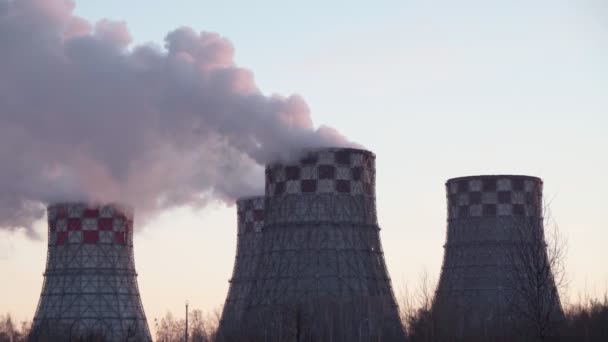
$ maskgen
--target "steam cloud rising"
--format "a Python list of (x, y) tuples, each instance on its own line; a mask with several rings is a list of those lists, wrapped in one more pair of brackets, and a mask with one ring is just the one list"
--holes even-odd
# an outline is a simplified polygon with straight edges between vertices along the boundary
[(202, 206), (211, 198), (231, 202), (238, 196), (262, 193), (262, 164), (289, 156), (303, 147), (352, 145), (336, 131), (328, 127), (314, 128), (307, 105), (299, 96), (264, 96), (256, 86), (251, 72), (235, 65), (233, 60), (234, 50), (230, 42), (217, 34), (207, 32), (197, 33), (186, 26), (167, 33), (164, 49), (150, 44), (133, 46), (126, 23), (104, 20), (93, 24), (72, 14), (74, 3), (62, 0), (0, 0), (0, 226), (6, 229), (27, 228), (44, 214), (44, 204), (56, 201), (118, 201), (133, 204), (139, 213), (152, 214), (164, 209), (183, 205)]

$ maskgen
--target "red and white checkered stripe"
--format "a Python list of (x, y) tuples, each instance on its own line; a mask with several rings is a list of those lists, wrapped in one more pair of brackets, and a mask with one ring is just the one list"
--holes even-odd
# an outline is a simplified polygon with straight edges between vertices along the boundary
[(373, 153), (364, 150), (345, 148), (326, 148), (307, 153), (305, 157), (294, 163), (286, 164), (279, 163), (267, 166), (266, 171), (266, 196), (274, 197), (292, 194), (322, 193), (348, 194), (375, 197), (375, 157)]
[(82, 203), (62, 203), (50, 205), (47, 209), (49, 229), (49, 244), (54, 245), (77, 244), (111, 244), (126, 245), (131, 243), (132, 230), (133, 224), (133, 213), (131, 209), (122, 206), (114, 205), (90, 205)]
[(477, 176), (449, 179), (446, 184), (449, 219), (461, 219), (471, 217), (501, 217), (515, 216), (538, 217), (542, 216), (542, 180), (536, 177), (507, 175), (505, 176)]
[(238, 234), (254, 232), (261, 232), (264, 224), (265, 213), (264, 210), (265, 200), (264, 196), (260, 196), (256, 197), (248, 197), (237, 200), (238, 230)]

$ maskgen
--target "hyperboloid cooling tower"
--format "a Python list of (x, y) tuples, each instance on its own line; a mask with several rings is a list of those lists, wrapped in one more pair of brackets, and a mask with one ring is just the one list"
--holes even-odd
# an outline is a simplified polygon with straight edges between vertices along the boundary
[(263, 196), (257, 197), (248, 197), (237, 200), (237, 246), (235, 263), (228, 293), (225, 303), (218, 331), (220, 338), (231, 340), (245, 339), (247, 337), (241, 335), (242, 328), (241, 324), (252, 282), (259, 255), (261, 234), (264, 222), (264, 208), (265, 200)]
[(543, 224), (542, 191), (542, 180), (537, 177), (505, 175), (458, 177), (446, 182), (448, 215), (444, 259), (434, 307), (437, 313), (446, 315), (443, 324), (456, 324), (455, 328), (462, 334), (477, 328), (494, 328), (522, 321), (534, 312), (534, 316), (544, 314), (555, 319), (561, 315), (561, 309), (546, 248)]
[(266, 167), (266, 191), (265, 220), (253, 285), (250, 292), (244, 320), (249, 335), (272, 341), (378, 341), (396, 341), (404, 339), (389, 276), (384, 261), (376, 214), (375, 197), (375, 155), (369, 151), (343, 148), (327, 148), (307, 152), (299, 161), (273, 164)]
[(53, 341), (64, 341), (86, 337), (102, 337), (104, 341), (152, 341), (140, 298), (136, 278), (133, 250), (133, 217), (132, 210), (123, 206), (113, 205), (92, 205), (80, 203), (51, 204), (48, 208), (48, 250), (44, 284), (34, 320), (33, 333), (34, 340)]

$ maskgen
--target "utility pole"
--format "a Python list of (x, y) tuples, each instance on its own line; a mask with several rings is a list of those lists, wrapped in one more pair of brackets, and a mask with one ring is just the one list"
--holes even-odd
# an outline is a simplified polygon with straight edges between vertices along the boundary
[(188, 342), (188, 302), (187, 300), (185, 304), (186, 312), (185, 330), (185, 342)]

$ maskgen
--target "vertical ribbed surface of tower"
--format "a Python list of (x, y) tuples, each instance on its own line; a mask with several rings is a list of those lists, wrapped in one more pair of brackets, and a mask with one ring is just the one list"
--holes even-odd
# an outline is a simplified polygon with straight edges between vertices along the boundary
[(457, 324), (461, 334), (471, 329), (494, 326), (524, 319), (529, 313), (524, 310), (545, 310), (555, 317), (561, 314), (561, 308), (548, 261), (543, 227), (542, 180), (536, 177), (507, 175), (493, 175), (456, 178), (446, 181), (447, 201), (447, 232), (442, 270), (436, 294), (435, 311), (452, 316), (444, 317), (448, 322)]
[(309, 152), (297, 161), (268, 165), (266, 169), (266, 198), (264, 230), (255, 275), (245, 315), (246, 327), (251, 335), (270, 341), (299, 341), (303, 340), (326, 341), (400, 341), (403, 335), (389, 276), (384, 261), (376, 214), (375, 193), (375, 155), (365, 149), (327, 148)]
[(264, 208), (265, 200), (264, 196), (242, 198), (236, 201), (237, 211), (237, 243), (236, 256), (232, 276), (228, 293), (223, 310), (218, 331), (220, 338), (231, 340), (243, 340), (246, 336), (241, 335), (242, 328), (241, 324), (247, 303), (256, 269), (259, 253), (260, 244), (264, 222)]
[(50, 205), (48, 209), (48, 251), (44, 282), (33, 324), (33, 339), (43, 341), (63, 341), (72, 338), (101, 337), (105, 341), (152, 341), (142, 305), (136, 279), (133, 250), (133, 213), (131, 209), (121, 205), (93, 205), (82, 203), (62, 203)]

